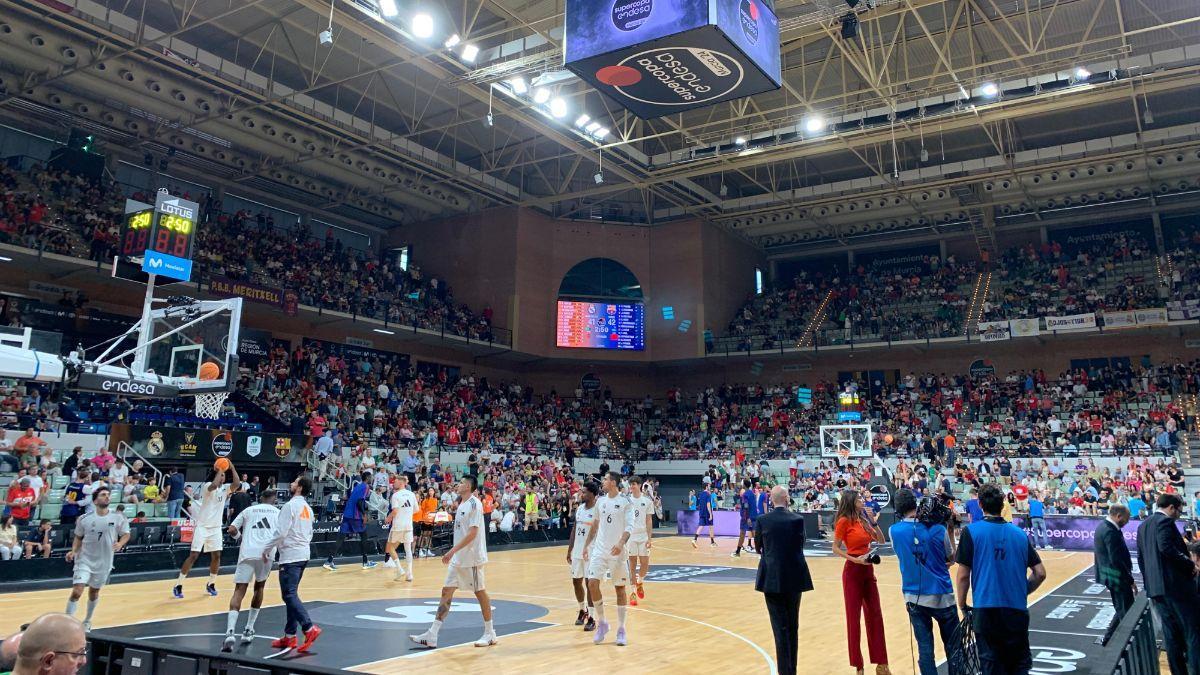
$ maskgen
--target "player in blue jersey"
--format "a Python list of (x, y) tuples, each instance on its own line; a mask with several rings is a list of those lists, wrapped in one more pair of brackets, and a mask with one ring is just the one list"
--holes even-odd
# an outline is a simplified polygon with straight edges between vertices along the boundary
[(754, 527), (758, 514), (758, 498), (753, 489), (751, 479), (743, 479), (742, 487), (738, 499), (738, 508), (740, 516), (739, 538), (736, 548), (730, 557), (739, 557), (744, 545), (746, 536), (748, 532), (753, 536)]
[(698, 547), (697, 540), (700, 535), (702, 528), (707, 526), (709, 530), (710, 546), (716, 547), (713, 524), (714, 516), (715, 495), (706, 488), (696, 497), (696, 506), (698, 513), (698, 524), (694, 536), (692, 544), (694, 548)]
[[(762, 485), (755, 485), (755, 493), (757, 501), (757, 514), (760, 516), (772, 510), (769, 502), (769, 490), (765, 489)], [(750, 550), (755, 550), (752, 546)]]
[(369, 539), (366, 532), (366, 523), (369, 513), (370, 487), (372, 483), (372, 472), (363, 470), (359, 482), (355, 483), (348, 494), (342, 516), (342, 522), (337, 535), (335, 546), (323, 566), (327, 570), (336, 571), (337, 567), (334, 560), (341, 552), (344, 543), (348, 535), (354, 535), (358, 537), (363, 570), (375, 567), (379, 563), (368, 560), (369, 550)]

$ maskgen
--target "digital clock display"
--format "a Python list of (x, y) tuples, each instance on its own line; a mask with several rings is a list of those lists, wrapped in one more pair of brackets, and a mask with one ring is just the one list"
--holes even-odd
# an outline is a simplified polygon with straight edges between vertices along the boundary
[(120, 255), (127, 257), (142, 256), (147, 247), (153, 223), (154, 212), (152, 207), (144, 204), (145, 208), (127, 213), (121, 233), (120, 248)]
[(119, 254), (128, 258), (144, 257), (147, 251), (191, 260), (197, 224), (198, 204), (159, 192), (154, 206), (127, 199), (119, 247)]
[(194, 226), (194, 221), (172, 214), (160, 214), (159, 219), (159, 224), (160, 228), (164, 228), (180, 234), (190, 234)]

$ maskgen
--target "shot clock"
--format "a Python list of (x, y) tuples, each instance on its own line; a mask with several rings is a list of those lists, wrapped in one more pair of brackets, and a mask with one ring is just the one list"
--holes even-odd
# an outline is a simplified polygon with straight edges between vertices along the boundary
[(119, 254), (123, 257), (139, 257), (143, 255), (150, 240), (150, 235), (153, 224), (154, 210), (153, 206), (132, 200), (126, 200), (125, 216), (120, 235)]
[(144, 272), (157, 274), (184, 281), (190, 278), (191, 264), (197, 229), (198, 204), (160, 191), (153, 206), (130, 199), (126, 201), (124, 221), (120, 236), (119, 253), (124, 258), (143, 258), (142, 267)]

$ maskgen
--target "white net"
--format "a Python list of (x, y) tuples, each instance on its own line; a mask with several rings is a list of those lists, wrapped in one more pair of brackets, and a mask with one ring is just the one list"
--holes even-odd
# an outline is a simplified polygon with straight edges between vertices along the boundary
[(194, 410), (196, 417), (210, 419), (218, 419), (229, 392), (214, 392), (212, 393), (199, 393), (194, 396), (195, 404)]

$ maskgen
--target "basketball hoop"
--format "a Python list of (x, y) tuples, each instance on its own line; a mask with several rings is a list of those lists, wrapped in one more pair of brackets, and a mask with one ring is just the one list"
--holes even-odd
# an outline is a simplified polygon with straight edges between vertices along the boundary
[(208, 419), (218, 419), (220, 415), (224, 403), (229, 394), (228, 392), (213, 392), (209, 393), (198, 393), (194, 395), (195, 402), (194, 413), (196, 417)]

